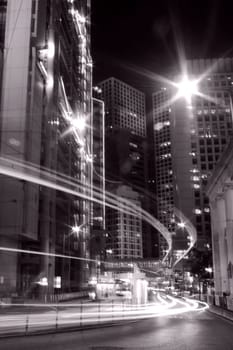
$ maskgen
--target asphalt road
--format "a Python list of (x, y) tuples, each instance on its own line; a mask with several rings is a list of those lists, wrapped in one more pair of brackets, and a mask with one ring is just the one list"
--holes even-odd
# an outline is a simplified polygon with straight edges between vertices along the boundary
[(60, 329), (70, 327), (76, 327), (99, 324), (105, 322), (109, 323), (130, 320), (141, 319), (150, 317), (152, 318), (161, 316), (161, 314), (176, 314), (182, 312), (187, 312), (193, 309), (197, 312), (206, 306), (193, 300), (187, 300), (175, 298), (170, 296), (158, 293), (155, 297), (154, 303), (150, 303), (143, 305), (136, 305), (129, 303), (120, 303), (116, 300), (114, 303), (108, 302), (94, 303), (68, 304), (57, 307), (53, 304), (49, 306), (47, 303), (43, 308), (41, 304), (37, 304), (33, 313), (33, 307), (23, 305), (11, 308), (10, 306), (0, 312), (0, 336), (8, 334), (8, 335), (25, 334), (29, 335), (34, 332)]
[(225, 320), (214, 315), (207, 311), (191, 312), (183, 314), (170, 316), (166, 316), (113, 327), (82, 331), (30, 337), (32, 336), (7, 339), (0, 339), (0, 349), (3, 350), (66, 350), (139, 350), (150, 350), (154, 349), (171, 350), (233, 350), (233, 322)]

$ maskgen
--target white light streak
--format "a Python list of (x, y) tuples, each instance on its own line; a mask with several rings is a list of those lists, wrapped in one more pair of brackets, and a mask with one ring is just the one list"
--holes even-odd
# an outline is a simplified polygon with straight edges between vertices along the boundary
[(53, 41), (51, 40), (49, 40), (48, 45), (47, 53), (47, 57), (50, 59), (54, 58), (55, 52), (55, 45)]
[[(63, 175), (56, 173), (51, 173), (51, 171), (45, 171), (30, 165), (22, 164), (14, 160), (0, 157), (0, 173), (11, 177), (23, 180), (67, 193), (81, 198), (90, 200), (98, 203), (103, 204), (102, 193), (97, 189), (86, 186), (86, 194), (83, 190), (84, 183), (78, 183), (72, 179)], [(163, 235), (167, 242), (169, 247), (168, 254), (171, 249), (172, 241), (171, 234), (160, 222), (147, 212), (130, 201), (106, 191), (105, 198), (105, 205), (116, 210), (138, 217), (139, 216), (159, 231)]]
[(177, 299), (173, 297), (158, 294), (158, 302), (151, 304), (138, 305), (132, 304), (126, 302), (122, 303), (103, 303), (99, 309), (98, 303), (89, 304), (91, 303), (75, 303), (63, 305), (55, 304), (46, 304), (42, 303), (34, 304), (16, 304), (22, 307), (22, 313), (14, 315), (0, 315), (0, 332), (11, 331), (17, 327), (21, 327), (23, 333), (25, 330), (25, 321), (28, 316), (24, 310), (24, 307), (40, 307), (45, 309), (41, 312), (30, 313), (30, 319), (28, 323), (29, 331), (31, 327), (37, 326), (39, 331), (41, 327), (50, 329), (55, 327), (55, 322), (60, 327), (74, 325), (78, 327), (81, 325), (95, 324), (103, 322), (121, 321), (138, 320), (147, 318), (148, 319), (158, 317), (168, 317), (172, 315), (176, 315), (189, 312), (198, 312), (206, 310), (209, 307), (207, 303), (202, 302), (186, 298), (181, 299)]

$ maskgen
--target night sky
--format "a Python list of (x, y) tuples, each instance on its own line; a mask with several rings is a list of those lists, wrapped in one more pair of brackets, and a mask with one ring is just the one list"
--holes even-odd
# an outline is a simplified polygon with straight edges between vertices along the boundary
[(171, 70), (178, 66), (177, 43), (183, 47), (187, 58), (198, 58), (228, 56), (233, 55), (233, 0), (130, 0), (92, 0), (92, 54), (94, 62), (94, 78), (95, 82), (110, 76), (114, 76), (132, 84), (144, 91), (153, 90), (155, 82), (134, 72), (145, 69), (159, 74), (168, 75)]

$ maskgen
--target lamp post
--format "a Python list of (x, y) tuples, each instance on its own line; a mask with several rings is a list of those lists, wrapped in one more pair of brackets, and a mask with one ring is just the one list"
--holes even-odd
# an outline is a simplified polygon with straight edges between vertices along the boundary
[[(88, 222), (85, 222), (80, 225), (76, 225), (71, 228), (71, 231), (69, 235), (65, 236), (64, 237), (63, 243), (63, 247), (65, 247), (65, 241), (68, 237), (73, 236), (75, 236), (82, 246), (81, 245), (81, 249), (86, 249), (83, 245), (84, 242), (91, 242), (94, 238), (100, 238), (101, 242), (99, 247), (97, 242), (93, 249), (90, 248), (91, 258), (96, 260), (96, 275), (99, 276), (100, 263), (101, 257), (101, 251), (103, 243), (102, 244), (102, 239), (101, 232), (103, 236), (104, 231), (98, 230), (100, 231), (87, 237), (84, 236), (86, 235), (82, 232), (84, 227), (91, 224), (91, 221), (86, 221)], [(101, 217), (93, 217), (92, 220), (100, 221), (104, 219)], [(99, 254), (96, 253), (99, 251)]]

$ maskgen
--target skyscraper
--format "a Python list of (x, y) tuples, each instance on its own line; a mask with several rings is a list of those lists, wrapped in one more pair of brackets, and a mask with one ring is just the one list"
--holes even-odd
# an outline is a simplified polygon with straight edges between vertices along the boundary
[(98, 84), (102, 91), (102, 95), (105, 102), (106, 108), (106, 130), (110, 131), (115, 128), (126, 129), (130, 130), (132, 134), (144, 137), (146, 136), (146, 127), (145, 104), (145, 94), (131, 86), (118, 79), (112, 77), (103, 81)]
[[(5, 47), (2, 65), (3, 73), (1, 95), (1, 156), (37, 169), (48, 171), (56, 189), (57, 179), (52, 174), (67, 176), (83, 186), (85, 194), (86, 185), (91, 185), (91, 167), (88, 161), (88, 148), (91, 143), (91, 128), (86, 128), (87, 124), (92, 125), (91, 110), (91, 86), (92, 72), (90, 50), (90, 0), (76, 1), (59, 1), (7, 0), (6, 5), (5, 25), (1, 25), (1, 44)], [(0, 252), (0, 273), (4, 282), (1, 288), (10, 294), (28, 296), (37, 295), (37, 286), (43, 285), (40, 291), (46, 299), (54, 294), (54, 276), (60, 277), (61, 283), (61, 291), (79, 290), (88, 280), (88, 263), (72, 259), (54, 258), (53, 254), (58, 254), (89, 257), (87, 246), (89, 231), (84, 224), (90, 220), (89, 204), (85, 200), (42, 185), (38, 174), (38, 183), (25, 181), (23, 176), (19, 180), (1, 175), (0, 184), (2, 194), (0, 206), (0, 242), (5, 248), (19, 249), (18, 253)], [(72, 227), (83, 225), (83, 231), (78, 238), (72, 234)], [(34, 254), (22, 253), (27, 250), (42, 252), (40, 257)]]
[[(169, 95), (165, 86), (161, 90), (153, 94), (153, 119), (155, 156), (155, 179), (156, 185), (157, 207), (157, 217), (172, 233), (173, 229), (173, 207), (174, 203), (173, 192), (173, 172), (172, 168), (171, 145), (170, 116), (171, 111), (170, 106), (166, 106), (166, 103), (169, 98)], [(162, 235), (159, 235), (159, 254), (160, 258), (164, 255), (164, 251), (166, 248), (166, 242)]]
[[(106, 187), (109, 185), (112, 190), (114, 181), (117, 187), (122, 184), (130, 187), (139, 194), (138, 200), (142, 203), (147, 194), (146, 193), (146, 122), (145, 99), (145, 94), (131, 86), (118, 79), (112, 77), (99, 83), (98, 85), (102, 91), (102, 97), (105, 103), (105, 114), (106, 166)], [(143, 230), (143, 239), (144, 253), (148, 245), (147, 231)]]
[[(120, 259), (137, 259), (142, 258), (142, 221), (139, 217), (125, 213), (121, 211), (116, 211), (115, 209), (107, 208), (106, 211), (106, 246), (107, 258)], [(118, 196), (127, 200), (139, 207), (141, 206), (138, 193), (134, 191), (129, 186), (121, 185), (117, 186), (119, 187), (114, 186), (111, 192)]]
[[(208, 179), (212, 172), (232, 133), (232, 102), (233, 59), (226, 58), (217, 60), (206, 59), (187, 61), (187, 71), (190, 79), (197, 79), (202, 76), (197, 87), (201, 95), (192, 96), (191, 105), (183, 97), (172, 103), (168, 101), (178, 92), (169, 86), (162, 87), (160, 91), (153, 93), (153, 100), (154, 136), (155, 146), (156, 190), (158, 198), (158, 218), (173, 232), (178, 231), (177, 221), (179, 221), (174, 212), (174, 207), (182, 211), (185, 216), (192, 221), (197, 230), (197, 248), (202, 249), (208, 249), (211, 241), (210, 214), (209, 203), (205, 193), (205, 187)], [(161, 237), (161, 256), (164, 249), (163, 241)]]

